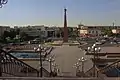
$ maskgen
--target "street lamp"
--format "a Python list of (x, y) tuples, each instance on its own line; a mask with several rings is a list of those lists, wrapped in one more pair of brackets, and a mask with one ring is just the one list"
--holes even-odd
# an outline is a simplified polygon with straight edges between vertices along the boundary
[(7, 0), (0, 0), (0, 8), (2, 8), (4, 4), (5, 4), (9, 1)]
[(40, 55), (40, 77), (44, 76), (43, 75), (42, 70), (42, 53), (44, 49), (40, 44), (38, 47), (34, 47), (35, 52), (39, 52), (40, 53), (39, 57)]
[(51, 75), (52, 73), (52, 62), (54, 62), (56, 60), (52, 58), (54, 57), (50, 57), (46, 59), (49, 63), (50, 69), (50, 76), (53, 76)]
[(79, 67), (81, 66), (79, 62), (76, 63), (76, 65), (75, 63), (73, 67), (77, 68), (76, 69), (76, 73), (79, 72)]
[(80, 62), (81, 62), (82, 73), (84, 73), (84, 63), (86, 60), (83, 56), (82, 58), (77, 60)]
[(55, 75), (56, 77), (59, 71), (58, 65), (54, 62), (52, 65), (53, 67), (53, 71)]
[[(87, 49), (87, 53), (93, 53), (94, 57), (93, 62), (94, 60), (93, 65), (94, 70), (93, 73), (93, 77), (95, 77), (95, 67), (96, 63), (95, 59), (98, 58), (96, 59), (100, 58), (98, 57), (99, 55), (98, 54), (101, 50), (101, 48), (96, 46), (96, 44), (93, 44), (92, 47), (88, 47)], [(97, 57), (96, 56), (97, 53)]]

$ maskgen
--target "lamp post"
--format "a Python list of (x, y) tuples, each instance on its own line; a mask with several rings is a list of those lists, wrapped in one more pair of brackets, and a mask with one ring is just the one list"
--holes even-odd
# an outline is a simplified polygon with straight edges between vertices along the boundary
[(76, 69), (76, 76), (79, 71), (80, 73), (79, 67), (81, 66), (79, 62), (76, 63), (76, 65), (75, 63), (73, 67), (77, 68)]
[[(92, 47), (88, 47), (87, 52), (88, 53), (93, 53), (94, 58), (93, 59), (93, 67), (94, 69), (93, 73), (93, 77), (95, 77), (95, 67), (96, 63), (95, 59), (97, 58), (98, 60), (98, 55), (99, 57), (98, 53), (100, 52), (101, 48), (96, 46), (96, 44), (93, 44)], [(97, 55), (97, 57), (95, 56)]]
[(50, 57), (46, 59), (49, 63), (50, 69), (50, 76), (53, 76), (51, 75), (52, 73), (52, 62), (54, 62), (56, 60), (52, 57)]
[(81, 62), (82, 73), (84, 73), (84, 63), (86, 60), (83, 56), (82, 58), (77, 60), (80, 62)]
[(38, 47), (34, 47), (34, 49), (35, 51), (41, 53), (39, 54), (40, 58), (40, 77), (44, 76), (43, 75), (42, 70), (42, 53), (44, 49), (40, 44)]
[(54, 62), (52, 65), (53, 67), (53, 71), (55, 75), (53, 76), (57, 76), (57, 75), (59, 71), (58, 65)]

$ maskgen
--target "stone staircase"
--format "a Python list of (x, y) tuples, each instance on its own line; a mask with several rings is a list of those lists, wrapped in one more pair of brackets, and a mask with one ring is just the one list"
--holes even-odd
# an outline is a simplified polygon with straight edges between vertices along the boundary
[[(61, 77), (51, 78), (47, 78), (33, 77), (0, 77), (0, 80), (102, 80), (98, 78), (81, 78), (67, 77)], [(110, 79), (105, 79), (108, 80)]]
[[(0, 52), (0, 76), (5, 77), (17, 76), (18, 77), (39, 77), (40, 72), (36, 69), (25, 63), (17, 58), (13, 56), (9, 53), (6, 51), (1, 49)], [(48, 77), (49, 76), (49, 72), (45, 69), (43, 67), (43, 75), (44, 77)]]

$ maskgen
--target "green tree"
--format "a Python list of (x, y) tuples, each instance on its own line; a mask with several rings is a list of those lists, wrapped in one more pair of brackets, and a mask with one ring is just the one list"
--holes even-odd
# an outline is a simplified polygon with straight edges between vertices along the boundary
[(73, 28), (69, 27), (68, 28), (68, 36), (71, 37), (72, 37), (73, 33)]
[(28, 40), (28, 34), (27, 34), (24, 32), (20, 32), (20, 39), (25, 41)]
[(17, 36), (18, 34), (19, 36), (20, 31), (19, 27), (18, 29), (15, 30)]
[(104, 29), (103, 31), (104, 35), (112, 36), (113, 34), (111, 29)]
[(8, 31), (4, 31), (3, 36), (5, 38), (10, 36), (10, 33)]
[(17, 35), (15, 30), (13, 29), (11, 29), (9, 33), (9, 37), (12, 39), (16, 37), (16, 35)]

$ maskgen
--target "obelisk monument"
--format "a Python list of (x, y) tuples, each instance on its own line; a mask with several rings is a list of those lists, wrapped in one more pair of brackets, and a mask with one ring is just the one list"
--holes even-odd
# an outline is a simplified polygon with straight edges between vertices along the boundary
[(67, 10), (68, 9), (64, 8), (64, 33), (63, 42), (68, 42), (68, 34), (67, 21), (67, 12), (66, 14)]

